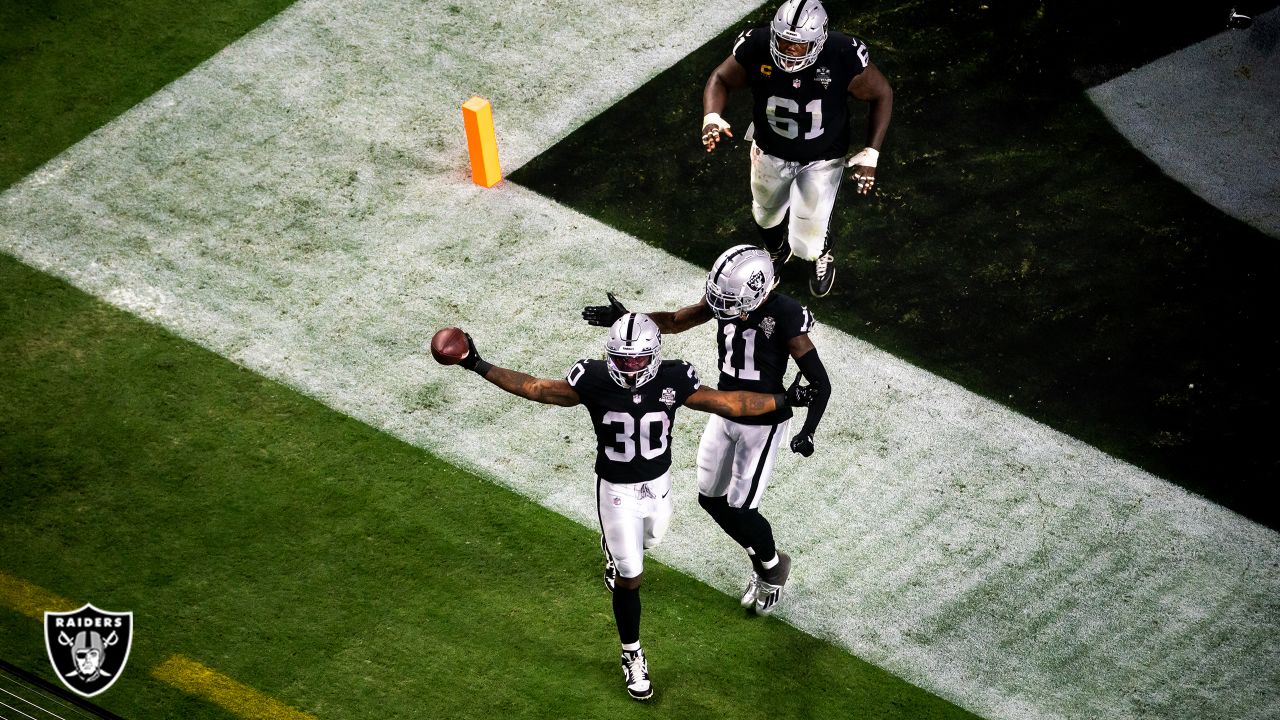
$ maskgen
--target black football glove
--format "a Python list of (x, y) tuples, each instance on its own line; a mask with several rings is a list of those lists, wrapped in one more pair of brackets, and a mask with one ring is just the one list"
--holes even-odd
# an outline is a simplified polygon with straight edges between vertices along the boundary
[(604, 327), (610, 327), (629, 310), (610, 292), (607, 292), (610, 305), (590, 306), (584, 307), (582, 314), (583, 319), (590, 325)]
[(787, 404), (793, 407), (807, 407), (813, 399), (815, 394), (812, 387), (808, 385), (801, 385), (802, 373), (798, 373), (786, 392)]
[(814, 452), (814, 447), (813, 434), (802, 432), (794, 436), (790, 443), (790, 447), (793, 452), (798, 453), (805, 457), (811, 456)]
[(473, 340), (469, 333), (465, 333), (468, 345), (468, 354), (457, 363), (466, 370), (475, 370), (477, 365), (481, 360), (479, 353)]

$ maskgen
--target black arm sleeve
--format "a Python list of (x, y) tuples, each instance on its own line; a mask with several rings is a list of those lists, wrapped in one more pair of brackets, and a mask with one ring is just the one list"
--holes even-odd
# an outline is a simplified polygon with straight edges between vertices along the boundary
[(831, 394), (831, 386), (828, 375), (818, 355), (817, 349), (814, 348), (796, 360), (797, 365), (815, 392), (814, 397), (809, 406), (804, 424), (801, 432), (812, 435), (821, 419), (824, 413)]

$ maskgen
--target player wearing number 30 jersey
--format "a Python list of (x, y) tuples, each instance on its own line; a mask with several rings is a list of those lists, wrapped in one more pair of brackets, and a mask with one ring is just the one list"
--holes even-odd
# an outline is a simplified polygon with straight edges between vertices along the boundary
[(473, 341), (468, 334), (469, 353), (458, 363), (508, 392), (538, 402), (562, 406), (584, 405), (590, 414), (597, 441), (595, 468), (597, 505), (607, 563), (605, 579), (613, 594), (612, 603), (622, 648), (621, 663), (628, 693), (637, 700), (647, 700), (653, 693), (646, 659), (640, 645), (640, 588), (644, 550), (660, 542), (671, 519), (671, 435), (677, 408), (683, 406), (727, 416), (753, 416), (784, 411), (789, 405), (806, 406), (812, 397), (810, 387), (794, 383), (790, 388), (769, 394), (740, 391), (722, 391), (701, 387), (695, 368), (685, 362), (661, 360), (661, 334), (657, 325), (644, 314), (625, 313), (610, 326), (603, 360), (581, 360), (574, 364), (564, 380), (540, 379), (482, 361)]
[[(649, 315), (663, 332), (681, 332), (714, 319), (720, 368), (719, 389), (782, 393), (789, 359), (794, 359), (810, 386), (809, 410), (802, 428), (790, 440), (790, 449), (808, 458), (814, 451), (814, 435), (831, 393), (828, 375), (808, 334), (815, 322), (811, 312), (794, 299), (773, 291), (773, 265), (766, 250), (746, 244), (727, 249), (715, 262), (707, 276), (704, 295), (699, 302), (673, 312), (654, 312)], [(762, 615), (773, 612), (790, 573), (790, 556), (777, 550), (771, 526), (758, 508), (771, 478), (778, 449), (787, 434), (792, 414), (788, 406), (765, 414), (712, 416), (701, 438), (698, 455), (699, 503), (721, 528), (745, 549), (753, 566), (740, 603)], [(628, 311), (611, 293), (609, 305), (584, 307), (583, 316), (590, 324), (607, 325)]]
[(671, 464), (671, 433), (677, 408), (684, 405), (689, 397), (699, 389), (700, 382), (694, 367), (682, 361), (668, 360), (662, 361), (652, 379), (634, 390), (620, 386), (610, 376), (605, 360), (584, 359), (576, 362), (565, 378), (590, 414), (597, 439), (595, 474), (600, 479), (613, 484), (630, 484), (650, 481), (668, 472)]

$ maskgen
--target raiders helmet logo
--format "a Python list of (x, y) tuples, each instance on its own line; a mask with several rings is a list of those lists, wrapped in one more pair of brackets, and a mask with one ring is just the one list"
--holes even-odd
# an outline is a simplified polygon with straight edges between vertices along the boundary
[(764, 289), (765, 281), (765, 277), (762, 271), (756, 270), (747, 280), (746, 285), (753, 293), (757, 293)]
[(131, 647), (133, 613), (103, 611), (89, 604), (69, 612), (46, 612), (44, 626), (47, 652), (55, 672), (66, 687), (83, 697), (93, 697), (110, 688), (119, 677), (125, 666)]

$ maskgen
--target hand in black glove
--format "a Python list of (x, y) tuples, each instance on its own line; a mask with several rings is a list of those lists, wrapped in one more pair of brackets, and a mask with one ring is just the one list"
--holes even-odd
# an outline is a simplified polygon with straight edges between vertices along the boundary
[(476, 366), (481, 360), (479, 353), (473, 340), (469, 333), (465, 333), (468, 345), (468, 354), (457, 363), (466, 370), (475, 370)]
[(797, 373), (791, 385), (787, 388), (786, 395), (788, 405), (794, 407), (806, 407), (812, 402), (815, 393), (810, 385), (801, 385), (802, 373)]
[(802, 432), (793, 437), (790, 443), (790, 447), (793, 452), (798, 453), (805, 457), (812, 456), (814, 449), (813, 434)]
[(629, 311), (612, 293), (608, 292), (609, 305), (591, 306), (584, 307), (582, 314), (583, 319), (590, 325), (604, 327), (610, 327), (621, 317)]

